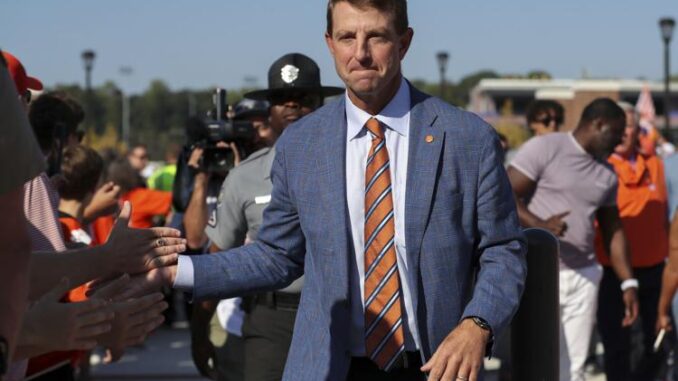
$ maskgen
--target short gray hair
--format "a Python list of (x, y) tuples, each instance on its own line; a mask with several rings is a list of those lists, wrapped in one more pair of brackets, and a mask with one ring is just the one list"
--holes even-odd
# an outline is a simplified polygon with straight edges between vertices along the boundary
[(639, 123), (640, 115), (636, 108), (630, 103), (625, 101), (617, 101), (617, 105), (621, 108), (626, 112), (632, 112), (634, 116), (635, 123), (637, 124)]

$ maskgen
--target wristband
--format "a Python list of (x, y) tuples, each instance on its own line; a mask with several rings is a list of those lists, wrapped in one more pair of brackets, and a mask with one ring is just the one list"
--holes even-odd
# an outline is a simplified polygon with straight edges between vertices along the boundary
[(624, 280), (621, 284), (621, 291), (625, 291), (631, 288), (635, 288), (637, 289), (639, 288), (639, 284), (638, 280), (634, 278)]

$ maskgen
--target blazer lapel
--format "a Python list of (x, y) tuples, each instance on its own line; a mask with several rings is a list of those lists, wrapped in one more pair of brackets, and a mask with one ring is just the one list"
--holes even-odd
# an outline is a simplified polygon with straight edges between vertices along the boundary
[(431, 212), (432, 198), (438, 175), (437, 173), (445, 136), (444, 132), (441, 127), (436, 125), (437, 116), (434, 110), (427, 106), (426, 100), (427, 96), (410, 85), (412, 106), (411, 110), (409, 132), (409, 150), (405, 210), (406, 243), (408, 256), (417, 275), (419, 272), (419, 259), (421, 246), (426, 223)]
[[(316, 153), (318, 160), (321, 191), (321, 196), (329, 218), (327, 234), (329, 239), (332, 243), (332, 247), (338, 254), (343, 255), (348, 259), (353, 251), (351, 243), (351, 231), (349, 225), (346, 191), (346, 143), (347, 127), (344, 98), (328, 106), (335, 108), (326, 114), (330, 116), (324, 121), (323, 126), (318, 126), (323, 136), (317, 139), (318, 144)], [(336, 271), (348, 271), (348, 267)], [(348, 292), (348, 281), (345, 288)], [(348, 275), (343, 278), (348, 280)]]

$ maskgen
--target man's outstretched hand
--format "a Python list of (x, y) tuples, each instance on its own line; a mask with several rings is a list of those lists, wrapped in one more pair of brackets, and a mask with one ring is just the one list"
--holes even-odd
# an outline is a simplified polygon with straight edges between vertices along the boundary
[(119, 296), (121, 299), (136, 298), (156, 292), (160, 291), (163, 286), (172, 287), (176, 276), (177, 266), (175, 265), (171, 265), (150, 270), (150, 271), (132, 276)]
[(164, 227), (159, 227), (147, 229), (136, 229), (128, 226), (132, 208), (129, 202), (125, 202), (108, 240), (105, 244), (107, 252), (111, 254), (109, 259), (112, 263), (111, 272), (135, 274), (143, 273), (156, 268), (173, 265), (177, 263), (177, 254), (186, 250), (186, 240), (180, 237), (180, 232), (175, 229)]

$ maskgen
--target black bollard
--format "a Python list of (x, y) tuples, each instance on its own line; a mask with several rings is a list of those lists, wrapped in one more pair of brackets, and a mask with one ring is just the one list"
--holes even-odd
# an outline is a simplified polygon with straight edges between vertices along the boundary
[(542, 229), (526, 229), (525, 233), (528, 241), (527, 264), (528, 269), (525, 290), (518, 310), (513, 320), (511, 330), (511, 376), (513, 381), (554, 381), (559, 379), (559, 266), (558, 262), (559, 246), (557, 238), (547, 231)]

